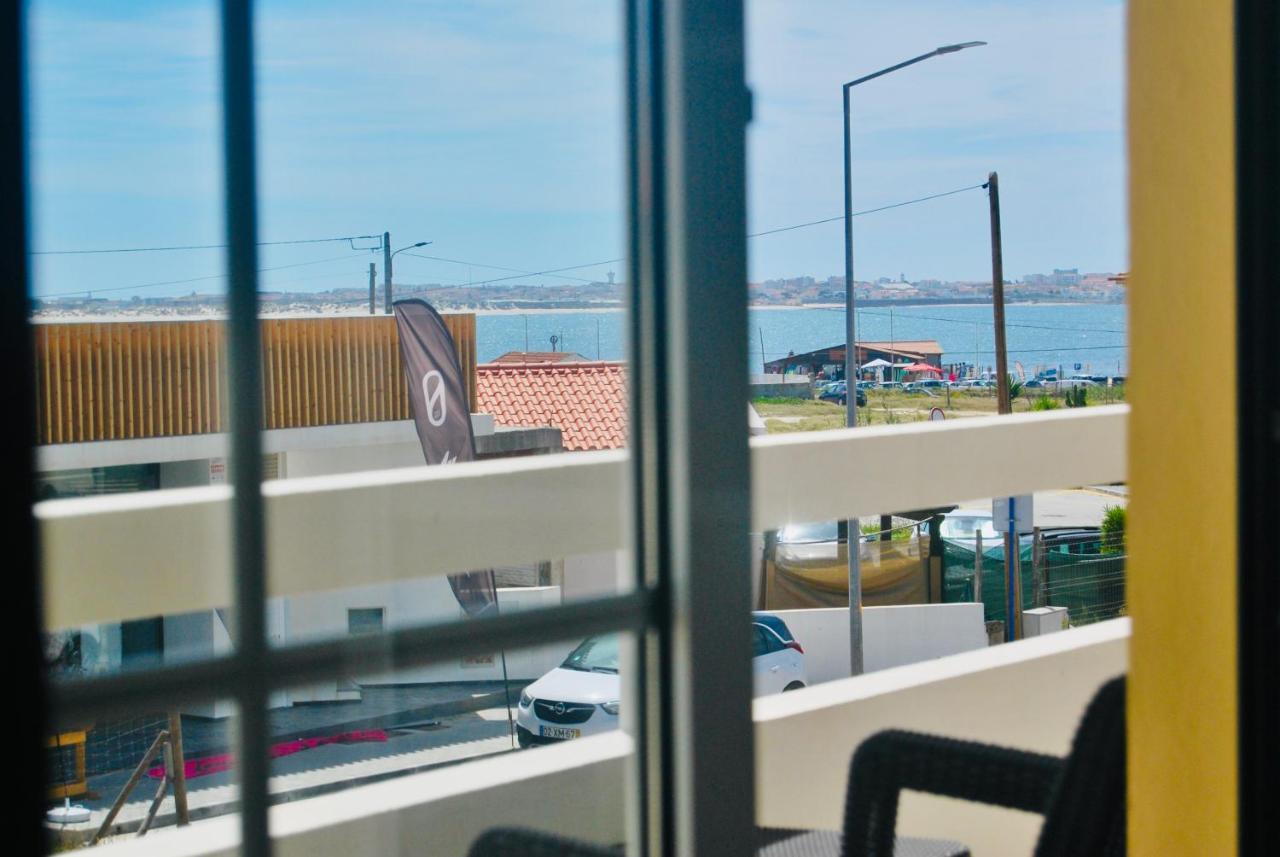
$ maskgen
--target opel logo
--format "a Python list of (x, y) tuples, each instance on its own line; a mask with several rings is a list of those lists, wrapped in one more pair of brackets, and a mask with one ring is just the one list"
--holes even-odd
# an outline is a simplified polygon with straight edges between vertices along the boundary
[(558, 702), (554, 708), (555, 713), (558, 715), (564, 715), (566, 711), (566, 705), (562, 702)]
[(433, 426), (438, 427), (444, 424), (447, 414), (447, 403), (445, 382), (441, 373), (437, 370), (430, 370), (422, 378), (422, 387), (428, 422)]

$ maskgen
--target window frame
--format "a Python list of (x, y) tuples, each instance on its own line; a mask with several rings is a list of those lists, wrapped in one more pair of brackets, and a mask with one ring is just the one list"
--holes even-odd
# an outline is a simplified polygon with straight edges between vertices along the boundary
[(1280, 258), (1275, 236), (1280, 228), (1280, 126), (1274, 108), (1280, 93), (1280, 14), (1273, 3), (1241, 0), (1235, 3), (1236, 195), (1237, 453), (1238, 635), (1237, 644), (1239, 700), (1238, 772), (1239, 854), (1272, 854), (1280, 834), (1272, 797), (1280, 787), (1280, 737), (1275, 726), (1280, 722), (1280, 580), (1269, 540), (1259, 535), (1271, 531), (1280, 512), (1280, 452), (1277, 448), (1276, 415), (1280, 413), (1280, 393), (1273, 381), (1274, 341), (1280, 306), (1272, 281)]
[(42, 854), (46, 846), (44, 820), (47, 768), (44, 752), (48, 700), (41, 639), (43, 601), (34, 512), (35, 480), (34, 343), (29, 323), (30, 301), (27, 162), (25, 3), (16, 2), (0, 5), (0, 110), (7, 120), (0, 131), (0, 163), (6, 191), (0, 198), (0, 223), (10, 251), (0, 254), (0, 267), (6, 287), (0, 290), (0, 350), (13, 374), (9, 388), (11, 399), (0, 427), (5, 453), (0, 459), (5, 518), (13, 523), (7, 544), (14, 579), (10, 581), (11, 622), (5, 623), (6, 647), (17, 669), (10, 677), (14, 691), (29, 702), (14, 712), (16, 739), (14, 764), (34, 777), (30, 787), (19, 789), (11, 835), (15, 851)]
[[(750, 842), (754, 813), (748, 585), (733, 588), (729, 611), (715, 568), (747, 557), (750, 519), (749, 454), (741, 417), (747, 399), (745, 133), (748, 114), (743, 57), (744, 25), (742, 0), (705, 5), (689, 0), (625, 0), (629, 260), (632, 338), (632, 507), (636, 515), (636, 589), (626, 594), (527, 612), (270, 649), (266, 635), (266, 539), (262, 471), (261, 359), (257, 275), (257, 204), (253, 0), (221, 0), (221, 49), (227, 285), (234, 651), (208, 661), (58, 683), (53, 689), (53, 721), (207, 698), (211, 686), (234, 699), (238, 708), (241, 854), (264, 857), (273, 851), (268, 829), (268, 695), (273, 689), (380, 665), (390, 648), (403, 666), (444, 660), (482, 648), (527, 646), (549, 637), (630, 631), (644, 635), (632, 688), (641, 703), (629, 804), (632, 854), (717, 853), (727, 842)], [(22, 382), (14, 389), (21, 402), (9, 427), (23, 427), (12, 448), (34, 452), (33, 419), (19, 419), (33, 404), (24, 200), (15, 195), (6, 209), (21, 252), (11, 253), (14, 311), (6, 314)], [(5, 495), (29, 522), (29, 567), (30, 642), (39, 644), (41, 570), (34, 553), (33, 461), (14, 461), (26, 490)], [(685, 369), (711, 359), (737, 361), (744, 371), (709, 394), (692, 389)], [(21, 50), (8, 51), (3, 96), (21, 106), (26, 70)], [(24, 128), (17, 122), (5, 137), (9, 166), (25, 191)], [(4, 37), (20, 49), (25, 33), (20, 4), (8, 4)], [(24, 744), (37, 760), (46, 718), (35, 716)], [(37, 645), (30, 658), (37, 689), (44, 686)], [(703, 286), (715, 282), (742, 283), (736, 294)], [(725, 793), (735, 795), (733, 812), (723, 811)], [(718, 692), (698, 694), (712, 675)], [(741, 753), (711, 752), (731, 741)]]

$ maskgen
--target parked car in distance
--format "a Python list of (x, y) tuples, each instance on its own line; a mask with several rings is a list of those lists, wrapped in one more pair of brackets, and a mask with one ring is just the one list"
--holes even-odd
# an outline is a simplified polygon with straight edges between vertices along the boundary
[(1059, 391), (1063, 391), (1080, 388), (1087, 388), (1096, 387), (1097, 383), (1086, 377), (1080, 376), (1055, 381), (1047, 380), (1044, 382), (1047, 387)]
[(980, 531), (985, 542), (993, 542), (999, 537), (990, 514), (973, 511), (958, 510), (948, 513), (943, 517), (939, 528), (942, 538), (951, 540), (974, 541)]
[[(827, 401), (843, 405), (847, 402), (847, 383), (844, 381), (837, 381), (819, 394), (818, 399), (822, 401)], [(856, 388), (856, 401), (858, 406), (865, 406), (867, 403), (865, 392), (860, 388)]]
[[(998, 556), (1003, 547), (1004, 538), (1002, 533), (997, 532), (992, 516), (988, 511), (970, 509), (958, 509), (946, 514), (942, 519), (939, 532), (942, 539), (972, 550), (976, 549), (978, 532), (982, 537), (984, 555), (991, 554)], [(1019, 536), (1020, 543), (1029, 544), (1032, 537), (1029, 533)], [(922, 532), (930, 533), (930, 521), (924, 521), (921, 525)]]
[[(621, 684), (619, 673), (619, 637), (613, 634), (590, 637), (577, 646), (561, 664), (526, 687), (520, 695), (516, 716), (518, 742), (522, 748), (574, 739), (615, 729), (619, 726)], [(807, 685), (803, 648), (782, 619), (772, 614), (752, 613), (752, 661), (754, 694), (758, 696), (802, 688)]]

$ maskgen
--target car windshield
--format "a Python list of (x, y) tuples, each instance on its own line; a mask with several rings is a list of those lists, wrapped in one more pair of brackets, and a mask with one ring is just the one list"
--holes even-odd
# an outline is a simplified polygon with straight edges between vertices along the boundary
[(616, 634), (589, 638), (576, 647), (561, 665), (561, 668), (591, 672), (618, 673), (619, 643)]
[(948, 515), (943, 519), (940, 529), (942, 538), (965, 539), (975, 539), (980, 528), (984, 539), (996, 539), (998, 535), (990, 517), (971, 515), (963, 516)]
[(784, 544), (796, 544), (834, 542), (839, 538), (839, 531), (837, 522), (828, 522), (790, 525), (779, 531), (778, 542)]

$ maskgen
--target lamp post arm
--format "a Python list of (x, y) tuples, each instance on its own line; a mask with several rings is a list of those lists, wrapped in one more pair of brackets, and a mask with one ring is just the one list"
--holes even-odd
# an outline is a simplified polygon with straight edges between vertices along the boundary
[(875, 72), (846, 83), (843, 86), (846, 90), (852, 87), (890, 73), (939, 55), (939, 51), (937, 49)]

